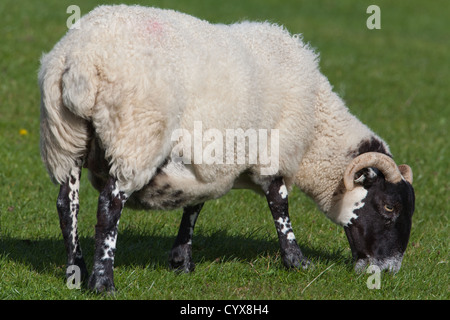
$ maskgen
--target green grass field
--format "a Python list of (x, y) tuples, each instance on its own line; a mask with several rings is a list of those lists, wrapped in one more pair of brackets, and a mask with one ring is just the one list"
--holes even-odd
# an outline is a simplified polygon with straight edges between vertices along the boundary
[[(66, 257), (55, 204), (59, 188), (50, 182), (39, 156), (39, 94), (37, 74), (41, 54), (50, 50), (66, 32), (67, 6), (77, 3), (83, 15), (94, 7), (92, 1), (76, 0), (64, 1), (2, 0), (0, 6), (0, 299), (449, 299), (449, 175), (450, 78), (449, 57), (450, 51), (449, 14), (447, 1), (360, 1), (240, 0), (214, 1), (200, 0), (182, 1), (168, 0), (138, 1), (142, 4), (177, 9), (214, 22), (227, 23), (246, 19), (270, 21), (285, 25), (292, 33), (303, 33), (303, 38), (321, 53), (321, 69), (347, 103), (351, 111), (389, 143), (397, 163), (407, 163), (413, 168), (416, 205), (410, 242), (400, 272), (395, 275), (382, 273), (381, 290), (367, 289), (368, 274), (354, 274), (348, 242), (342, 229), (333, 224), (316, 208), (315, 204), (298, 190), (290, 194), (290, 211), (294, 229), (301, 248), (315, 265), (308, 271), (287, 271), (282, 266), (275, 229), (266, 200), (248, 191), (233, 191), (219, 200), (206, 203), (196, 227), (193, 247), (196, 266), (195, 273), (178, 275), (169, 270), (167, 260), (181, 217), (181, 210), (166, 212), (149, 212), (124, 210), (120, 224), (115, 270), (116, 295), (110, 296), (96, 295), (84, 289), (69, 290), (64, 279)], [(92, 266), (97, 195), (84, 173), (81, 186), (80, 237), (88, 268)], [(381, 30), (368, 30), (366, 7), (376, 3), (381, 9)]]

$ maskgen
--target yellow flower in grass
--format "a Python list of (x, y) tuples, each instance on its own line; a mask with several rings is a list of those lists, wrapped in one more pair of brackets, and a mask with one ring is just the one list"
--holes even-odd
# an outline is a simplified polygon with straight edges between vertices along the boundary
[(28, 135), (28, 131), (25, 129), (20, 129), (19, 132), (20, 135), (23, 136)]

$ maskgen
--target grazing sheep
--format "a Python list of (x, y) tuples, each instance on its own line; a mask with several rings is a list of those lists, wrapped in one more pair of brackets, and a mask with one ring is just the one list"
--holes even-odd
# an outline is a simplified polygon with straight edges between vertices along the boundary
[(215, 25), (176, 11), (122, 5), (98, 7), (80, 20), (80, 28), (70, 30), (41, 61), (39, 80), (41, 91), (41, 154), (52, 180), (60, 185), (57, 207), (70, 266), (77, 265), (85, 278), (88, 273), (82, 255), (77, 233), (78, 193), (82, 165), (89, 169), (91, 183), (100, 191), (95, 232), (94, 264), (88, 287), (98, 291), (114, 291), (113, 267), (119, 219), (125, 203), (134, 207), (163, 209), (184, 208), (180, 229), (170, 256), (171, 267), (188, 272), (194, 269), (191, 254), (192, 236), (196, 220), (205, 200), (219, 198), (233, 188), (247, 188), (261, 192), (266, 198), (276, 226), (284, 264), (289, 268), (307, 267), (309, 262), (303, 255), (295, 239), (288, 213), (288, 192), (294, 184), (315, 200), (321, 210), (334, 222), (344, 227), (358, 270), (371, 263), (396, 272), (399, 268), (408, 242), (414, 205), (411, 170), (407, 165), (397, 166), (384, 142), (350, 113), (319, 70), (317, 55), (296, 36), (292, 36), (282, 27), (273, 24), (244, 22), (231, 25)]

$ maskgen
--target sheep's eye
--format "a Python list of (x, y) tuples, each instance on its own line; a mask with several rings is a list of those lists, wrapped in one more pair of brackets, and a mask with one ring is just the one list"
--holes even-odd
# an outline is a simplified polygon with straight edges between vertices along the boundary
[(394, 211), (394, 207), (390, 205), (389, 206), (388, 204), (384, 205), (385, 212), (386, 211), (390, 213)]

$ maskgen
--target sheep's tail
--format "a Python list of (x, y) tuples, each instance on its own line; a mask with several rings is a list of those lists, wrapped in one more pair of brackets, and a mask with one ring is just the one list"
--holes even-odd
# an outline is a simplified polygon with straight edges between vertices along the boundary
[(39, 75), (39, 82), (41, 94), (40, 139), (40, 150), (42, 159), (53, 182), (61, 184), (66, 182), (72, 169), (76, 167), (81, 167), (88, 150), (87, 146), (90, 139), (90, 132), (89, 125), (92, 109), (95, 103), (96, 89), (94, 82), (95, 75), (90, 79), (89, 68), (84, 69), (82, 64), (69, 63), (68, 59), (55, 48), (52, 52), (42, 57)]

